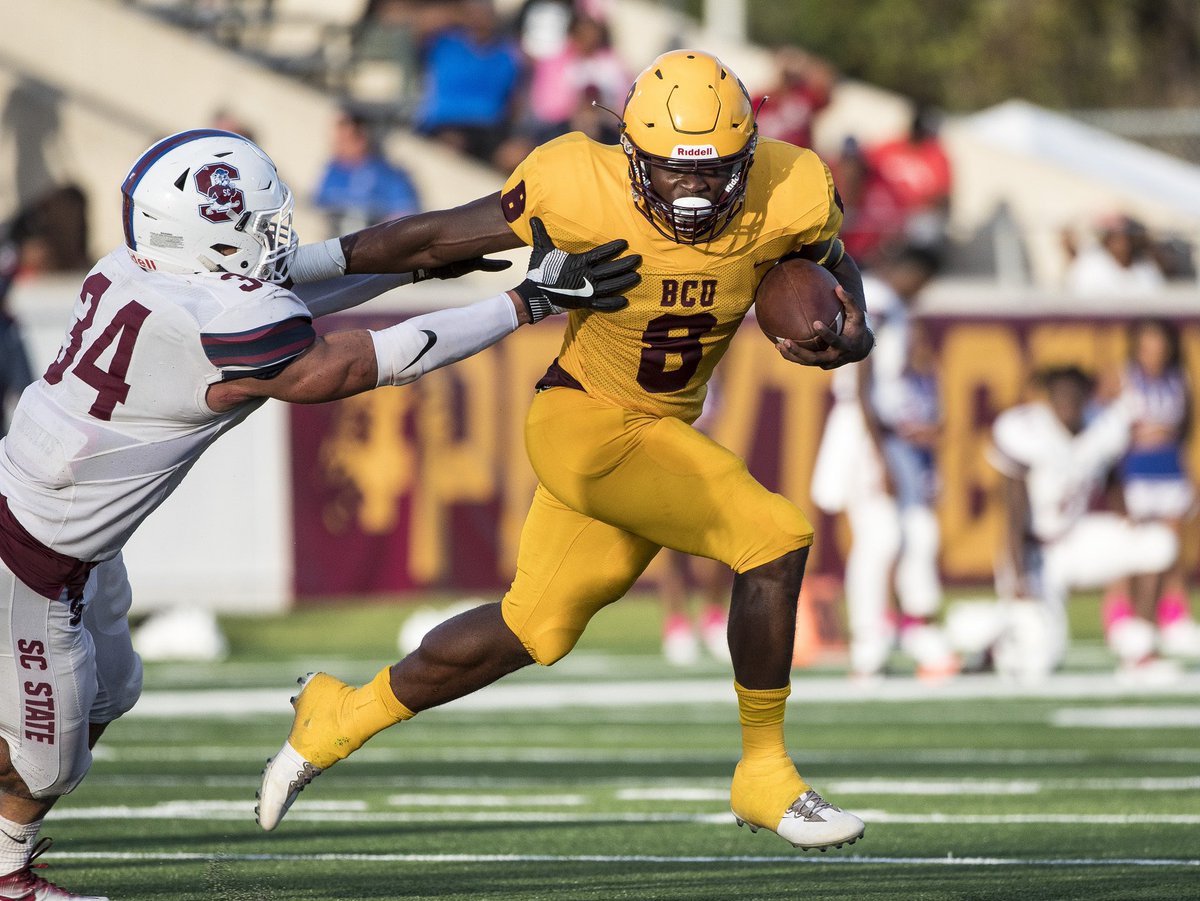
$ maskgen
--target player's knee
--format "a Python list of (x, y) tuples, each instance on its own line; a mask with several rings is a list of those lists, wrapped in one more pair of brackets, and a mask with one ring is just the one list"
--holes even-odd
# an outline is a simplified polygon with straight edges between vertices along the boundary
[(90, 711), (90, 721), (97, 724), (106, 724), (115, 720), (134, 707), (142, 692), (143, 680), (143, 668), (140, 656), (135, 653), (130, 656), (128, 664), (121, 673), (110, 674)]
[(53, 781), (41, 784), (27, 780), (31, 797), (40, 800), (46, 800), (59, 797), (68, 793), (78, 786), (90, 769), (93, 757), (85, 742), (80, 741), (75, 747), (64, 750), (57, 776)]
[(547, 628), (541, 630), (530, 639), (522, 639), (533, 660), (540, 666), (550, 666), (562, 659), (572, 650), (582, 634), (582, 630), (575, 630), (560, 628)]
[(740, 548), (733, 547), (734, 553), (728, 556), (723, 555), (714, 557), (729, 565), (736, 573), (746, 573), (801, 548), (810, 546), (813, 538), (813, 528), (801, 510), (781, 495), (772, 495), (763, 509), (765, 515), (762, 519), (760, 528), (752, 535), (748, 533), (745, 537), (753, 539), (752, 543)]

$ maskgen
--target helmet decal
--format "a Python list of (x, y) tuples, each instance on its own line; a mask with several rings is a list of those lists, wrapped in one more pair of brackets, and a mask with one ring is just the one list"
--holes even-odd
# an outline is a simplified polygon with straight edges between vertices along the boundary
[(194, 181), (198, 192), (209, 200), (197, 208), (201, 216), (212, 223), (237, 221), (245, 209), (245, 195), (231, 183), (239, 179), (238, 170), (231, 166), (218, 163), (210, 163), (198, 169), (194, 175)]

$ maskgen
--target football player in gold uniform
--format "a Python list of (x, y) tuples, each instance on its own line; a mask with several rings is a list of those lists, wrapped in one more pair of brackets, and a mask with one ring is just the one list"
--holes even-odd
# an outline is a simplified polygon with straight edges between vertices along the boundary
[[(386, 268), (388, 257), (448, 245), (464, 257), (525, 244), (543, 245), (546, 231), (565, 252), (587, 248), (619, 236), (642, 258), (641, 279), (623, 310), (572, 311), (559, 355), (541, 381), (526, 422), (527, 451), (539, 482), (521, 537), (515, 580), (500, 604), (485, 605), (448, 621), (429, 633), (420, 648), (357, 690), (322, 672), (303, 680), (289, 739), (264, 772), (258, 812), (261, 826), (274, 829), (303, 786), (383, 728), (476, 690), (531, 662), (549, 666), (571, 650), (594, 613), (623, 596), (662, 546), (719, 560), (735, 571), (728, 630), (743, 737), (743, 754), (732, 779), (731, 804), (737, 822), (773, 830), (799, 848), (826, 848), (854, 841), (864, 833), (862, 820), (828, 803), (801, 778), (786, 750), (783, 731), (797, 599), (813, 531), (802, 511), (752, 478), (741, 459), (690, 426), (703, 405), (706, 383), (752, 303), (758, 281), (774, 262), (790, 254), (808, 256), (833, 271), (846, 315), (841, 334), (821, 328), (828, 347), (812, 351), (784, 341), (778, 351), (792, 362), (829, 368), (864, 358), (872, 345), (858, 269), (836, 236), (843, 217), (828, 168), (809, 150), (758, 137), (747, 89), (717, 58), (695, 50), (665, 53), (637, 78), (625, 103), (621, 146), (602, 146), (577, 133), (536, 149), (510, 177), (501, 194), (458, 208), (368, 230), (340, 242), (348, 273)], [(587, 297), (593, 287), (583, 278), (563, 281), (569, 294)], [(562, 251), (552, 251), (530, 265), (550, 269), (561, 264)]]

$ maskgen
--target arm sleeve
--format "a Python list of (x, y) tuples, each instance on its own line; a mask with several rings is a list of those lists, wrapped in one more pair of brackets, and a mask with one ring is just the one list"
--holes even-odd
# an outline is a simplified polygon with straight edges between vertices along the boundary
[(293, 291), (305, 305), (313, 319), (353, 308), (395, 288), (413, 283), (412, 273), (381, 275), (357, 275), (343, 276), (294, 286)]
[(376, 351), (379, 375), (378, 385), (403, 385), (414, 381), (426, 373), (473, 355), (499, 341), (518, 327), (516, 313), (507, 293), (465, 307), (441, 310), (418, 316), (384, 330), (371, 332)]

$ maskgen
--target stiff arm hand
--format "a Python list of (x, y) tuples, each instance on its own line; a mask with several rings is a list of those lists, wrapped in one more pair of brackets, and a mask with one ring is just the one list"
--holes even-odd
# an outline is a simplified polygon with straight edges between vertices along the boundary
[(526, 280), (515, 288), (527, 305), (531, 321), (535, 322), (546, 316), (569, 309), (581, 309), (609, 312), (624, 308), (629, 301), (622, 294), (637, 285), (642, 280), (636, 270), (641, 264), (641, 255), (634, 254), (614, 259), (628, 247), (627, 241), (618, 239), (582, 253), (568, 253), (554, 246), (540, 218), (532, 217), (531, 224), (533, 246)]

